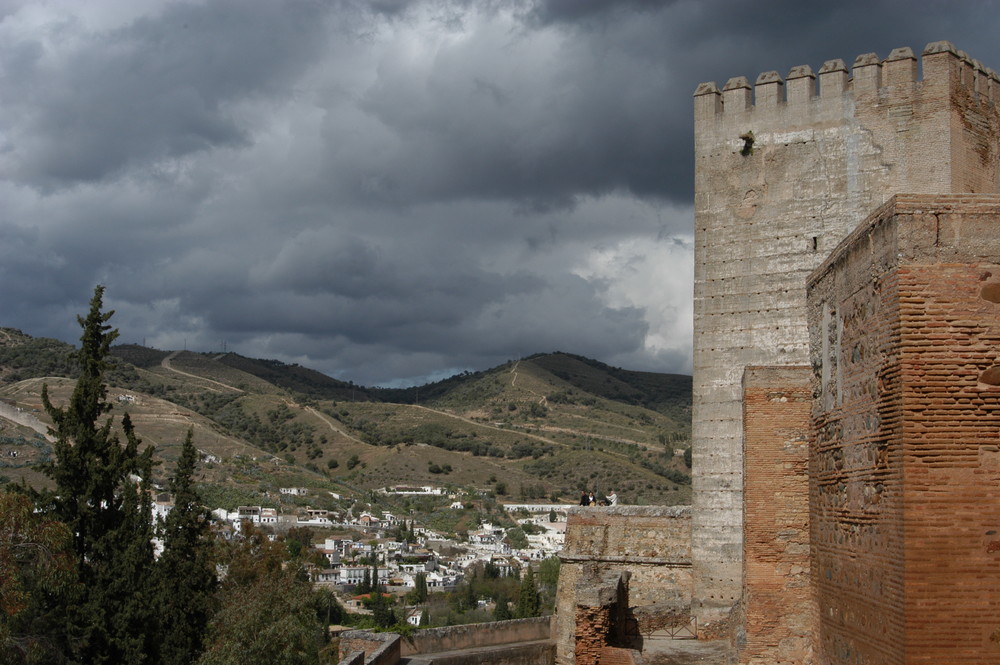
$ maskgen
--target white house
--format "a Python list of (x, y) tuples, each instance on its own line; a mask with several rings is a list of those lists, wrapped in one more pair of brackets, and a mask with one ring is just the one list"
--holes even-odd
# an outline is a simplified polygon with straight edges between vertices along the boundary
[(339, 570), (331, 568), (314, 571), (312, 576), (313, 582), (321, 584), (338, 584), (340, 577)]
[(154, 524), (158, 521), (165, 520), (167, 516), (174, 506), (173, 502), (163, 501), (154, 501), (152, 505), (152, 515)]

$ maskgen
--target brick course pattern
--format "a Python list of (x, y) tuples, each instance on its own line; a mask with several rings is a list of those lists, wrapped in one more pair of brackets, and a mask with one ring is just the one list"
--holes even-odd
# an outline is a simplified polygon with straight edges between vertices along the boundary
[(809, 437), (812, 396), (811, 371), (807, 366), (793, 367), (748, 367), (743, 382), (744, 428), (744, 586), (742, 612), (744, 636), (739, 652), (739, 663), (749, 665), (812, 665), (815, 661), (814, 640), (818, 627), (817, 611), (810, 578), (808, 481)]
[(1000, 657), (1000, 375), (1000, 321), (1000, 197), (967, 195), (898, 195), (849, 236), (809, 279), (809, 319), (812, 341), (814, 443), (810, 459), (810, 491), (813, 568), (820, 610), (819, 648), (822, 664), (996, 664)]
[(947, 42), (934, 42), (922, 52), (922, 78), (917, 77), (917, 59), (909, 48), (894, 49), (884, 61), (873, 53), (856, 57), (850, 73), (842, 60), (828, 60), (816, 74), (806, 65), (794, 67), (784, 79), (776, 72), (761, 73), (752, 87), (745, 77), (731, 78), (720, 92), (714, 83), (701, 84), (695, 93), (695, 254), (693, 424), (693, 513), (694, 607), (701, 625), (724, 618), (742, 594), (743, 458), (741, 382), (744, 366), (801, 365), (809, 361), (805, 278), (858, 223), (897, 192), (1000, 192), (1000, 79)]
[(607, 644), (607, 636), (610, 630), (611, 622), (611, 607), (585, 607), (577, 606), (575, 612), (575, 665), (599, 665), (602, 660), (601, 656)]

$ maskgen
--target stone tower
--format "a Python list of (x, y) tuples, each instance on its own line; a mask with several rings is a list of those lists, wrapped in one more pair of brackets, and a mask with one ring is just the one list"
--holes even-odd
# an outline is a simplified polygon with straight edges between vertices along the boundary
[(930, 194), (999, 192), (1000, 78), (946, 42), (934, 42), (925, 48), (919, 63), (910, 48), (895, 49), (883, 62), (874, 53), (857, 57), (850, 72), (841, 60), (826, 61), (816, 76), (809, 66), (795, 66), (783, 81), (776, 71), (759, 75), (752, 89), (745, 77), (730, 78), (721, 92), (714, 83), (702, 83), (695, 92), (695, 227), (693, 485), (692, 559), (694, 563), (693, 610), (708, 633), (713, 622), (724, 619), (742, 594), (744, 447), (742, 413), (742, 381), (745, 367), (809, 364), (805, 285), (807, 277), (862, 219), (897, 192)]

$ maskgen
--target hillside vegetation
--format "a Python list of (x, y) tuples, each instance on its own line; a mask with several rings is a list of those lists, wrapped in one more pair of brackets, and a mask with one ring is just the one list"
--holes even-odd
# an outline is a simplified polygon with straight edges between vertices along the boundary
[[(583, 489), (601, 492), (615, 489), (625, 502), (649, 504), (685, 503), (690, 497), (689, 468), (681, 452), (689, 446), (691, 380), (688, 376), (628, 371), (568, 353), (539, 354), (484, 371), (463, 373), (436, 383), (405, 389), (366, 388), (300, 366), (228, 354), (162, 351), (134, 345), (113, 347), (113, 366), (108, 376), (115, 411), (129, 412), (143, 441), (154, 444), (162, 463), (155, 472), (160, 481), (171, 466), (190, 427), (203, 458), (199, 481), (216, 503), (277, 503), (279, 486), (313, 487), (312, 504), (328, 492), (372, 498), (371, 490), (397, 484), (436, 485), (500, 500), (575, 500)], [(45, 382), (56, 404), (68, 398), (76, 373), (70, 345), (0, 328), (0, 395), (7, 407), (38, 421), (33, 427), (13, 423), (0, 412), (0, 481), (41, 483), (32, 464), (46, 458), (45, 417), (40, 395)], [(409, 500), (396, 507), (415, 508), (419, 502)]]

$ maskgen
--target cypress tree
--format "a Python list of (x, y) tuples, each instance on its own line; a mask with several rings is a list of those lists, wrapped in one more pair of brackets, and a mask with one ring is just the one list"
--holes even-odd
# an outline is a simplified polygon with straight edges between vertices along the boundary
[(540, 598), (532, 569), (529, 565), (522, 578), (519, 590), (519, 595), (517, 605), (517, 618), (528, 618), (540, 616)]
[(501, 593), (496, 595), (495, 606), (493, 613), (493, 621), (505, 621), (513, 618), (510, 609), (506, 596)]
[(418, 572), (416, 575), (415, 580), (414, 598), (417, 603), (421, 603), (426, 602), (428, 595), (428, 590), (426, 578), (426, 573), (422, 572)]
[(164, 522), (162, 532), (164, 549), (157, 563), (157, 586), (161, 631), (160, 661), (166, 665), (186, 665), (195, 661), (203, 649), (206, 629), (214, 608), (214, 592), (217, 585), (214, 569), (209, 531), (209, 512), (202, 504), (193, 483), (196, 463), (196, 450), (193, 443), (193, 433), (189, 428), (170, 486), (174, 499), (174, 506)]
[(124, 446), (112, 428), (111, 409), (104, 380), (111, 343), (119, 333), (106, 324), (114, 312), (102, 312), (103, 286), (96, 287), (87, 317), (77, 317), (82, 329), (81, 348), (74, 356), (80, 367), (80, 375), (67, 406), (59, 408), (51, 403), (46, 385), (42, 387), (42, 402), (53, 423), (54, 459), (42, 469), (54, 482), (55, 489), (35, 496), (43, 508), (70, 528), (80, 584), (69, 604), (69, 624), (66, 628), (77, 658), (89, 664), (118, 663), (126, 664), (155, 662), (154, 637), (155, 631), (150, 582), (153, 563), (151, 509), (148, 488), (152, 467), (152, 447), (139, 451), (140, 442), (126, 413), (121, 420)]
[(363, 574), (363, 579), (356, 591), (359, 595), (368, 593), (372, 590), (371, 575), (368, 569), (366, 568)]

